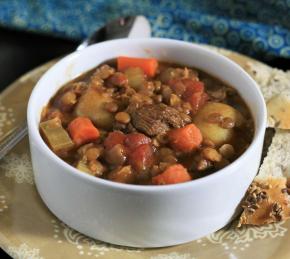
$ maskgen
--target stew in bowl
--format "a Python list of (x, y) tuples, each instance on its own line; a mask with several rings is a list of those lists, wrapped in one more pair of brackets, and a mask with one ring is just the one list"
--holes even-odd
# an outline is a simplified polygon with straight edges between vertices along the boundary
[(254, 132), (254, 123), (248, 107), (234, 88), (198, 69), (160, 61), (153, 58), (148, 59), (121, 56), (114, 60), (107, 62), (71, 81), (64, 85), (52, 98), (42, 112), (40, 127), (41, 135), (53, 152), (64, 160), (84, 173), (117, 182), (132, 184), (155, 185), (174, 184), (188, 181), (208, 175), (226, 166), (240, 156), (246, 149), (252, 140)]

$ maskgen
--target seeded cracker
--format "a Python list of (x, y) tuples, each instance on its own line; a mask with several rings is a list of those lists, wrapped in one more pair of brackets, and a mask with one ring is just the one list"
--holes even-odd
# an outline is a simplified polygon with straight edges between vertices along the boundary
[(243, 212), (239, 221), (239, 226), (246, 224), (249, 225), (263, 225), (288, 219), (290, 216), (290, 189), (289, 180), (287, 185), (287, 178), (290, 179), (290, 130), (281, 130), (277, 129), (267, 154), (261, 166), (258, 174), (248, 190), (245, 198), (242, 203)]

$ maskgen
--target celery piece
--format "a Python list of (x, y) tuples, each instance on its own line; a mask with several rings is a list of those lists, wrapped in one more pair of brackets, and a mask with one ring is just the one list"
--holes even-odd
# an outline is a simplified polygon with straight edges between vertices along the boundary
[(43, 136), (47, 143), (53, 151), (57, 153), (61, 151), (65, 151), (71, 149), (75, 145), (66, 131), (62, 126), (59, 120), (57, 119), (50, 119), (52, 120), (45, 121), (40, 123), (40, 130)]

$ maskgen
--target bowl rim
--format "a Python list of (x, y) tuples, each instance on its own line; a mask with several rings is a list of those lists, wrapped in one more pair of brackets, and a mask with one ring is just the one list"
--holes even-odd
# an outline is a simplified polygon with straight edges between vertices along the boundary
[[(31, 94), (29, 99), (27, 111), (27, 118), (29, 138), (33, 138), (37, 143), (39, 148), (48, 156), (50, 160), (57, 164), (73, 176), (92, 184), (122, 190), (140, 192), (148, 191), (149, 192), (160, 192), (184, 189), (189, 188), (193, 188), (198, 185), (205, 184), (211, 181), (215, 181), (232, 173), (232, 170), (237, 166), (244, 163), (249, 157), (250, 152), (259, 144), (258, 142), (261, 137), (263, 137), (266, 127), (267, 115), (266, 105), (263, 97), (258, 85), (238, 64), (226, 57), (210, 49), (205, 48), (203, 45), (176, 40), (163, 38), (146, 38), (142, 39), (120, 39), (107, 41), (100, 43), (94, 44), (80, 51), (76, 51), (66, 56), (61, 59), (44, 73), (38, 81)], [(259, 125), (255, 121), (255, 131), (253, 139), (247, 150), (234, 161), (225, 167), (207, 176), (182, 183), (167, 185), (141, 185), (120, 183), (96, 177), (83, 173), (60, 158), (49, 148), (42, 138), (39, 132), (39, 125), (35, 121), (36, 109), (34, 109), (34, 101), (37, 97), (37, 91), (46, 80), (48, 74), (53, 70), (76, 58), (83, 53), (99, 46), (114, 44), (117, 45), (122, 42), (134, 43), (143, 42), (141, 43), (152, 42), (157, 44), (174, 44), (180, 47), (185, 46), (191, 47), (208, 54), (212, 55), (221, 60), (221, 62), (227, 62), (239, 72), (239, 76), (244, 76), (248, 83), (253, 85), (252, 89), (255, 93), (256, 98), (259, 103), (261, 116)]]

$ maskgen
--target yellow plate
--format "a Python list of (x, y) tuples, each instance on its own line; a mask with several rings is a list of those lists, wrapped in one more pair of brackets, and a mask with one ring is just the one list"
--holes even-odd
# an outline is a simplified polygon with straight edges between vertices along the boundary
[[(132, 249), (110, 245), (87, 237), (70, 228), (56, 218), (46, 207), (41, 200), (35, 188), (30, 160), (28, 142), (26, 138), (0, 162), (0, 247), (14, 258), (68, 258), (72, 259), (81, 256), (85, 258), (133, 258), (164, 259), (239, 258), (290, 258), (290, 249), (288, 245), (290, 240), (290, 221), (259, 227), (247, 227), (237, 230), (230, 226), (206, 237), (183, 245), (159, 249)], [(27, 102), (31, 91), (37, 81), (46, 70), (56, 62), (52, 61), (26, 74), (9, 86), (0, 96), (0, 137), (16, 126), (25, 118)], [(245, 56), (232, 52), (214, 48), (217, 51), (227, 56), (242, 66), (248, 61), (257, 62)]]

